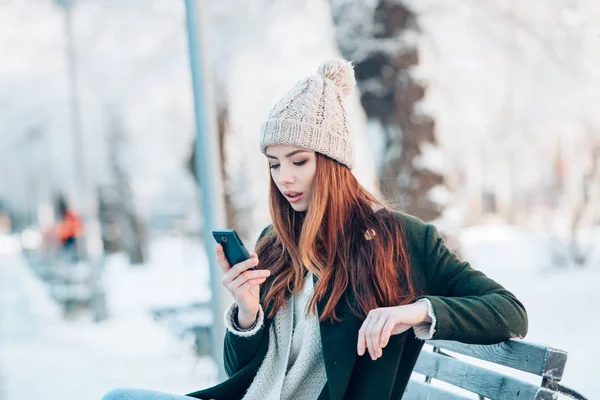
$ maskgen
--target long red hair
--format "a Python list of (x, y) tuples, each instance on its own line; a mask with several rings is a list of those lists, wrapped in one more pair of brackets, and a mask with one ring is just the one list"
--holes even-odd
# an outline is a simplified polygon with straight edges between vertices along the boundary
[(307, 311), (317, 312), (317, 303), (326, 300), (320, 316), (320, 320), (340, 321), (335, 308), (349, 288), (355, 301), (351, 302), (345, 297), (352, 312), (359, 317), (364, 317), (374, 308), (408, 304), (414, 300), (415, 292), (410, 279), (410, 267), (401, 226), (396, 216), (362, 186), (347, 167), (316, 152), (317, 166), (310, 205), (306, 212), (295, 212), (271, 178), (269, 201), (273, 228), (258, 242), (256, 250), (261, 264), (271, 271), (272, 281), (268, 291), (263, 294), (263, 304), (272, 306), (269, 317), (273, 317), (289, 296), (301, 290), (305, 271), (309, 270), (319, 277)]

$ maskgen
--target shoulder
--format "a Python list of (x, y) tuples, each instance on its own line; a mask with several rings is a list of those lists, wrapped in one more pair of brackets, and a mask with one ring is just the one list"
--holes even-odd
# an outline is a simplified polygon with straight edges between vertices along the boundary
[(425, 258), (429, 247), (434, 244), (438, 235), (437, 230), (434, 225), (430, 224), (415, 216), (400, 212), (392, 211), (396, 220), (400, 225), (402, 229), (402, 234), (408, 251), (414, 257)]
[(432, 230), (432, 225), (426, 222), (415, 216), (400, 212), (396, 211), (391, 211), (395, 219), (400, 225), (407, 241), (413, 241), (422, 242), (427, 236), (431, 234)]
[(271, 224), (262, 229), (262, 230), (255, 243), (255, 248), (256, 248), (260, 245), (258, 244), (265, 245), (269, 243), (270, 243), (273, 238), (273, 234), (275, 231), (272, 224)]
[(397, 220), (401, 223), (406, 230), (424, 231), (428, 229), (429, 224), (419, 218), (415, 216), (397, 211), (391, 211), (394, 215)]
[(274, 225), (270, 224), (262, 230), (259, 236), (257, 241), (259, 241), (264, 237), (270, 232), (272, 231), (273, 226)]

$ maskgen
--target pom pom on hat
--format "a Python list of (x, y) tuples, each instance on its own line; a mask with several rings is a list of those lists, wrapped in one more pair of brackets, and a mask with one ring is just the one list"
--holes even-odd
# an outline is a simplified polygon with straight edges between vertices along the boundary
[(344, 60), (333, 60), (323, 63), (318, 69), (318, 74), (334, 82), (335, 85), (341, 89), (343, 95), (346, 96), (351, 93), (356, 85), (356, 83), (353, 66), (351, 63)]

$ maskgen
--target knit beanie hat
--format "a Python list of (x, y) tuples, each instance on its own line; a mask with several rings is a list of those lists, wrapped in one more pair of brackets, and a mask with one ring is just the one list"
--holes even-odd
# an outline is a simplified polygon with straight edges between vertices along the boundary
[(267, 120), (261, 125), (260, 146), (261, 152), (265, 154), (267, 145), (278, 144), (300, 147), (323, 154), (345, 165), (351, 169), (354, 162), (354, 153), (348, 128), (347, 114), (343, 104), (343, 98), (352, 92), (356, 84), (352, 63), (342, 60), (332, 60), (323, 64), (318, 68), (317, 73), (300, 81), (276, 103), (269, 113)]

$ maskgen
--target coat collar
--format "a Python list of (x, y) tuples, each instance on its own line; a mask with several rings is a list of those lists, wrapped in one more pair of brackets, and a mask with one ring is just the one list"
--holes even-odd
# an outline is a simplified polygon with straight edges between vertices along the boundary
[[(352, 374), (357, 355), (357, 347), (358, 333), (361, 323), (360, 319), (353, 314), (344, 300), (341, 300), (337, 307), (338, 315), (344, 320), (339, 323), (332, 323), (328, 320), (320, 321), (320, 330), (324, 361), (327, 377), (327, 386), (329, 390), (329, 400), (342, 400)], [(327, 301), (323, 300), (318, 303), (317, 307), (320, 315)], [(314, 275), (314, 284), (318, 279)], [(346, 295), (350, 295), (349, 290)]]

